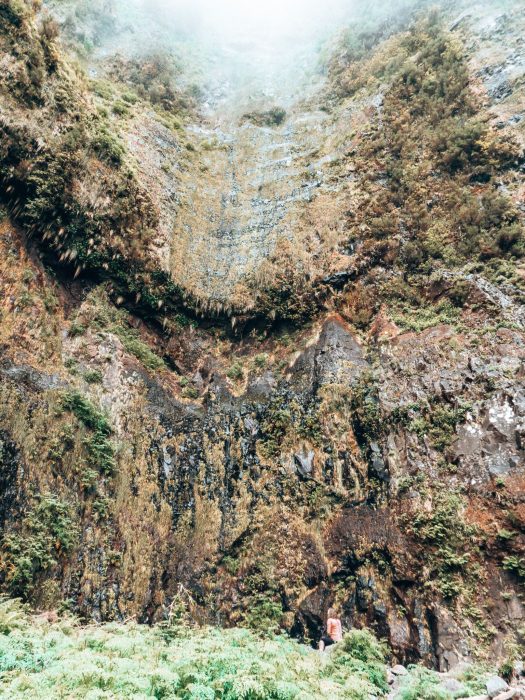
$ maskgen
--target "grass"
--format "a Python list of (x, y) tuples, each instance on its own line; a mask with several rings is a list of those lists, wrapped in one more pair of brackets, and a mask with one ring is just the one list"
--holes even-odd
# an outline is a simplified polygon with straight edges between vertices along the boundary
[(63, 408), (73, 413), (85, 427), (107, 437), (111, 434), (112, 430), (106, 415), (97, 408), (84, 396), (80, 392), (74, 391), (69, 391), (64, 394), (62, 404)]
[(126, 351), (133, 355), (148, 369), (153, 371), (165, 368), (165, 363), (159, 356), (155, 354), (147, 344), (140, 339), (140, 334), (137, 330), (125, 325), (121, 325), (115, 324), (109, 329), (119, 337)]
[[(118, 309), (110, 302), (105, 289), (102, 285), (90, 295), (88, 312), (81, 317), (74, 320), (70, 327), (69, 332), (70, 337), (77, 337), (83, 335), (90, 327), (96, 330), (112, 333), (118, 337), (127, 352), (135, 356), (142, 364), (146, 368), (152, 371), (160, 370), (166, 367), (164, 360), (152, 350), (148, 344), (142, 340), (140, 331), (130, 325), (128, 315), (122, 309)], [(176, 320), (185, 319), (180, 314)]]
[(110, 624), (102, 626), (80, 626), (72, 619), (65, 618), (53, 624), (32, 618), (17, 601), (0, 600), (0, 695), (11, 699), (98, 698), (184, 698), (188, 700), (242, 700), (338, 698), (357, 700), (384, 693), (386, 686), (382, 646), (366, 631), (353, 631), (330, 657), (321, 657), (318, 653), (283, 636), (263, 640), (246, 629), (223, 630), (214, 628), (192, 629), (178, 622), (168, 632), (165, 626), (150, 627), (133, 624)]

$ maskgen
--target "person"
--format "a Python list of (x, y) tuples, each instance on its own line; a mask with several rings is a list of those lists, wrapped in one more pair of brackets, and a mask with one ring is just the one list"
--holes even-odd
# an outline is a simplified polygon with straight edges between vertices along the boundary
[(341, 621), (337, 616), (337, 611), (333, 608), (329, 608), (327, 615), (327, 621), (325, 630), (319, 643), (319, 650), (324, 651), (326, 647), (333, 645), (342, 640), (342, 626)]

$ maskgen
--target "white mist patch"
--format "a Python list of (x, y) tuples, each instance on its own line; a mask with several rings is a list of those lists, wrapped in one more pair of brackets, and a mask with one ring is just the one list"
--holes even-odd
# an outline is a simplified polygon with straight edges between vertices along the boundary
[(343, 26), (357, 0), (135, 0), (162, 28), (161, 33), (172, 32), (193, 46), (201, 59), (201, 74), (196, 81), (208, 86), (211, 101), (221, 100), (223, 95), (234, 93), (248, 95), (253, 99), (285, 101), (302, 90), (301, 84), (306, 84), (317, 63), (319, 47), (324, 40)]
[(348, 13), (353, 3), (352, 0), (149, 0), (151, 7), (183, 25), (190, 31), (196, 32), (203, 31), (224, 41), (234, 41), (257, 42), (262, 39), (273, 42), (280, 40), (286, 41), (293, 37), (300, 41), (308, 40), (311, 36), (340, 23)]

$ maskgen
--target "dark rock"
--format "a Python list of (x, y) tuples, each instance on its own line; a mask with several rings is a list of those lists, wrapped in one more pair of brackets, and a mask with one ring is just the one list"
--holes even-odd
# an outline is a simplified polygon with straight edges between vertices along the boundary
[(18, 448), (16, 444), (6, 432), (0, 431), (0, 532), (2, 531), (6, 522), (12, 518), (18, 503), (19, 489), (18, 481), (23, 475), (23, 468)]
[(304, 479), (308, 479), (312, 478), (313, 472), (313, 468), (314, 452), (310, 451), (307, 453), (295, 453), (294, 458), (298, 474)]

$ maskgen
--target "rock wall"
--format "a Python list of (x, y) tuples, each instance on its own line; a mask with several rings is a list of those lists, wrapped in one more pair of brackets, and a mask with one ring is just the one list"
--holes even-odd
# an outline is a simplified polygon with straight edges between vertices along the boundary
[[(396, 661), (423, 660), (445, 671), (463, 658), (508, 655), (510, 646), (525, 636), (522, 584), (525, 576), (525, 402), (523, 289), (519, 232), (523, 179), (516, 150), (509, 149), (511, 165), (483, 164), (490, 183), (469, 172), (428, 171), (409, 194), (425, 221), (433, 210), (439, 235), (448, 241), (439, 206), (420, 201), (430, 180), (443, 196), (456, 186), (473, 200), (485, 201), (495, 187), (507, 197), (493, 223), (478, 223), (473, 235), (498, 236), (512, 225), (512, 245), (474, 260), (414, 270), (394, 253), (408, 243), (403, 221), (387, 236), (392, 221), (370, 214), (369, 201), (381, 201), (392, 173), (382, 171), (390, 144), (368, 143), (400, 83), (385, 84), (384, 53), (394, 46), (404, 62), (405, 39), (380, 31), (370, 43), (371, 64), (341, 54), (317, 100), (293, 108), (288, 125), (235, 125), (235, 147), (191, 150), (141, 102), (120, 132), (133, 166), (133, 196), (150, 216), (146, 240), (140, 237), (142, 217), (127, 218), (130, 192), (118, 190), (125, 173), (90, 151), (86, 169), (67, 181), (69, 199), (52, 189), (45, 196), (69, 225), (68, 206), (76, 211), (74, 241), (90, 246), (76, 280), (41, 230), (26, 225), (33, 213), (32, 168), (26, 161), (36, 144), (36, 115), (45, 118), (48, 139), (55, 104), (26, 105), (2, 82), (1, 127), (13, 138), (2, 157), (2, 181), (10, 186), (0, 226), (0, 526), (1, 530), (0, 581), (3, 590), (45, 609), (66, 606), (88, 619), (156, 621), (181, 607), (197, 621), (285, 630), (302, 639), (317, 640), (329, 605), (339, 607), (344, 626), (369, 626), (388, 641)], [(462, 33), (473, 76), (483, 57), (485, 28), (468, 13), (450, 23), (448, 31)], [(93, 251), (85, 229), (96, 173), (103, 174), (98, 193), (105, 206), (95, 216), (101, 248)], [(225, 326), (228, 314), (216, 306), (239, 292), (244, 318), (237, 329)], [(14, 145), (10, 105), (31, 135), (24, 158)], [(290, 229), (271, 255), (283, 197)], [(167, 150), (179, 177), (171, 179), (155, 158)], [(43, 86), (57, 91), (65, 77), (50, 70)], [(0, 13), (6, 57), (17, 52)], [(493, 21), (518, 43), (514, 25), (501, 16)], [(181, 213), (185, 235), (170, 241), (176, 213)], [(341, 69), (351, 85), (343, 97), (334, 93)], [(205, 187), (192, 198), (201, 164), (206, 164)], [(62, 117), (60, 145), (72, 126), (70, 111)], [(281, 142), (282, 135), (301, 134), (302, 147)], [(24, 41), (31, 43), (36, 25), (25, 18)], [(42, 172), (57, 165), (48, 144)], [(283, 148), (294, 155), (290, 164), (272, 158)], [(491, 149), (499, 127), (484, 124)], [(255, 174), (240, 155), (255, 153)], [(86, 113), (92, 117), (99, 103), (92, 94)], [(200, 279), (195, 296), (183, 277)], [(391, 187), (397, 212), (406, 203)], [(188, 209), (177, 210), (182, 194), (191, 200)], [(57, 220), (43, 220), (60, 239)], [(115, 221), (119, 224), (117, 245), (110, 242)], [(75, 92), (89, 89), (70, 77)], [(211, 197), (225, 217), (205, 203)], [(364, 72), (366, 84), (353, 94)], [(232, 176), (242, 166), (245, 180)]]

